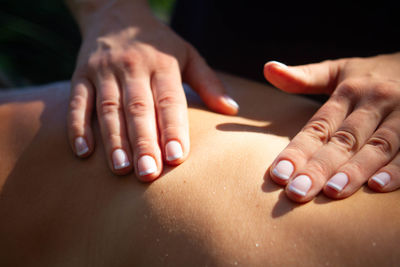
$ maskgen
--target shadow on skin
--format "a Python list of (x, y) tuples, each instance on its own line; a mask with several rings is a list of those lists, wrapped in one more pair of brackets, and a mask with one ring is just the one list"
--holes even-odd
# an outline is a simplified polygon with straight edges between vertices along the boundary
[(271, 209), (271, 214), (272, 218), (277, 218), (285, 215), (301, 205), (301, 204), (296, 203), (287, 198), (283, 187), (277, 184), (273, 181), (272, 180), (269, 173), (268, 169), (266, 173), (264, 176), (264, 182), (261, 187), (262, 191), (266, 193), (269, 193), (281, 190), (279, 194), (278, 200), (273, 207), (272, 211)]
[[(0, 103), (22, 104), (26, 102), (37, 101), (43, 106), (39, 116), (28, 120), (38, 120), (39, 125), (35, 131), (19, 131), (15, 138), (21, 138), (21, 146), (16, 150), (18, 160), (10, 171), (0, 179), (0, 237), (0, 258), (6, 266), (25, 266), (24, 262), (29, 262), (38, 267), (37, 255), (46, 260), (46, 253), (52, 253), (57, 250), (63, 251), (63, 246), (77, 248), (83, 254), (96, 245), (95, 241), (109, 233), (116, 224), (110, 223), (109, 220), (124, 221), (118, 226), (127, 228), (124, 236), (120, 236), (121, 244), (128, 244), (130, 239), (134, 248), (132, 254), (138, 257), (149, 252), (140, 252), (139, 246), (144, 240), (135, 240), (135, 232), (148, 232), (152, 234), (142, 237), (154, 240), (160, 238), (159, 244), (169, 248), (174, 244), (178, 247), (193, 246), (193, 250), (198, 250), (198, 256), (206, 253), (187, 241), (189, 236), (182, 232), (170, 232), (167, 238), (161, 222), (151, 214), (152, 210), (146, 198), (146, 192), (152, 183), (143, 183), (134, 178), (134, 173), (119, 177), (112, 174), (104, 156), (103, 145), (99, 141), (95, 153), (83, 160), (74, 156), (68, 142), (65, 119), (61, 123), (59, 118), (64, 118), (68, 104), (67, 95), (57, 88), (53, 91), (49, 90), (38, 98), (34, 98), (36, 91), (32, 90), (33, 94), (23, 90), (15, 93), (5, 101), (0, 97)], [(108, 244), (117, 250), (132, 249), (122, 247), (117, 243)], [(10, 118), (10, 123), (20, 123), (32, 124), (22, 121), (19, 114), (19, 120)], [(15, 251), (20, 251), (24, 257), (15, 257)], [(94, 139), (101, 140), (98, 128)], [(172, 167), (166, 167), (164, 174), (172, 169)], [(129, 230), (134, 225), (135, 231)], [(68, 170), (79, 170), (78, 173)], [(88, 246), (85, 242), (93, 242)], [(62, 98), (56, 94), (63, 94)], [(83, 232), (86, 236), (78, 234)], [(162, 189), (159, 194), (164, 194)]]

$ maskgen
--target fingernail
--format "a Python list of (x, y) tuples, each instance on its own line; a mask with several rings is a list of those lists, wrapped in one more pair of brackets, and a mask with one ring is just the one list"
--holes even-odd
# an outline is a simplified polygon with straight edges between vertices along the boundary
[(226, 95), (224, 97), (225, 100), (228, 104), (236, 109), (239, 109), (239, 106), (237, 102), (233, 100), (230, 96)]
[(172, 140), (174, 141), (169, 141), (166, 145), (165, 149), (166, 153), (166, 157), (167, 161), (173, 161), (182, 157), (183, 155), (183, 153), (181, 145), (178, 141)]
[(347, 185), (348, 181), (348, 177), (345, 173), (341, 172), (340, 172), (336, 174), (327, 182), (327, 185), (338, 192), (342, 191), (343, 188)]
[(288, 190), (292, 192), (305, 197), (312, 184), (312, 182), (310, 178), (306, 175), (299, 175), (291, 182), (288, 188)]
[(293, 172), (294, 171), (294, 167), (292, 163), (290, 161), (286, 160), (282, 160), (278, 162), (278, 163), (275, 167), (272, 172), (275, 176), (283, 180), (288, 180)]
[(157, 166), (155, 161), (154, 158), (148, 155), (143, 155), (145, 156), (140, 157), (138, 161), (138, 171), (140, 176), (145, 176), (156, 172), (157, 170)]
[(112, 157), (115, 171), (116, 170), (122, 169), (130, 165), (126, 152), (122, 149), (117, 149), (113, 151)]
[(391, 175), (386, 172), (382, 172), (373, 176), (371, 179), (377, 183), (382, 187), (383, 187), (389, 183), (391, 178), (390, 176)]
[(89, 150), (88, 146), (84, 138), (82, 137), (77, 137), (75, 140), (75, 149), (78, 156), (81, 156), (87, 153)]
[(287, 68), (287, 65), (284, 64), (280, 62), (276, 61), (271, 61), (268, 63), (273, 63), (277, 65), (282, 68)]

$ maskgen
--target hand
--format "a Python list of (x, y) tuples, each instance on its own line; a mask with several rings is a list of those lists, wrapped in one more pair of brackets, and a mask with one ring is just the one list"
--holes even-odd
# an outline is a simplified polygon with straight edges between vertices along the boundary
[(286, 194), (293, 200), (299, 202), (305, 202), (310, 200), (322, 190), (329, 197), (338, 199), (347, 197), (354, 193), (367, 181), (370, 188), (379, 192), (390, 192), (400, 187), (400, 53), (366, 58), (355, 58), (327, 61), (315, 64), (291, 67), (275, 62), (269, 62), (265, 65), (264, 72), (266, 78), (274, 85), (284, 91), (292, 93), (322, 94), (331, 94), (330, 98), (318, 111), (280, 154), (271, 166), (270, 171), (273, 180), (277, 183), (286, 186)]
[(102, 11), (84, 32), (83, 42), (73, 76), (68, 125), (70, 143), (76, 154), (81, 157), (88, 157), (94, 150), (94, 140), (90, 123), (95, 99), (98, 120), (105, 149), (111, 170), (117, 174), (126, 174), (134, 167), (137, 177), (144, 181), (151, 181), (158, 177), (162, 170), (163, 160), (172, 165), (180, 164), (187, 158), (189, 151), (189, 142), (187, 106), (181, 79), (181, 72), (184, 81), (191, 85), (211, 110), (227, 114), (235, 114), (238, 108), (235, 102), (224, 93), (223, 85), (203, 59), (194, 48), (149, 14), (138, 14), (134, 16), (131, 11), (115, 10), (109, 8)]

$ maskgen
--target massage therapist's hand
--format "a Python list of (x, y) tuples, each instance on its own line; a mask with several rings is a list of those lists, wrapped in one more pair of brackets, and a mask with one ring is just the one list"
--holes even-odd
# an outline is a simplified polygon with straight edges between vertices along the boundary
[(329, 99), (310, 120), (279, 155), (270, 168), (272, 179), (279, 184), (286, 185), (286, 194), (293, 200), (299, 202), (305, 202), (310, 200), (322, 190), (327, 196), (338, 199), (347, 197), (354, 193), (367, 181), (370, 188), (379, 192), (389, 192), (400, 188), (400, 53), (366, 58), (351, 58), (293, 67), (286, 66), (276, 62), (269, 62), (265, 65), (264, 72), (266, 78), (277, 87), (286, 92), (307, 94), (322, 93), (331, 95)]
[(162, 170), (163, 161), (172, 165), (180, 164), (189, 154), (189, 140), (187, 108), (181, 77), (196, 90), (208, 106), (215, 111), (227, 114), (235, 114), (238, 108), (236, 103), (225, 94), (222, 84), (195, 49), (179, 37), (166, 26), (153, 17), (146, 1), (127, 1), (70, 1), (69, 4), (80, 26), (83, 37), (83, 42), (78, 59), (76, 69), (73, 75), (68, 124), (70, 142), (76, 154), (81, 157), (88, 157), (94, 150), (94, 140), (90, 123), (93, 108), (96, 109), (102, 137), (111, 170), (117, 174), (127, 174), (133, 167), (142, 181), (151, 181), (158, 177)]

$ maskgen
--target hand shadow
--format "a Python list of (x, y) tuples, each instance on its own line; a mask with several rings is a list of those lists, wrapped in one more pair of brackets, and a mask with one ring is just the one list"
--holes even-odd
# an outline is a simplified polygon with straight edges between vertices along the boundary
[(281, 190), (280, 194), (279, 192), (278, 200), (273, 207), (271, 211), (271, 214), (272, 218), (277, 218), (282, 216), (288, 213), (298, 207), (302, 205), (301, 204), (291, 201), (286, 195), (284, 189), (284, 187), (277, 184), (272, 180), (270, 175), (269, 172), (269, 167), (264, 176), (264, 181), (261, 187), (262, 191), (266, 193), (274, 192), (278, 190)]

